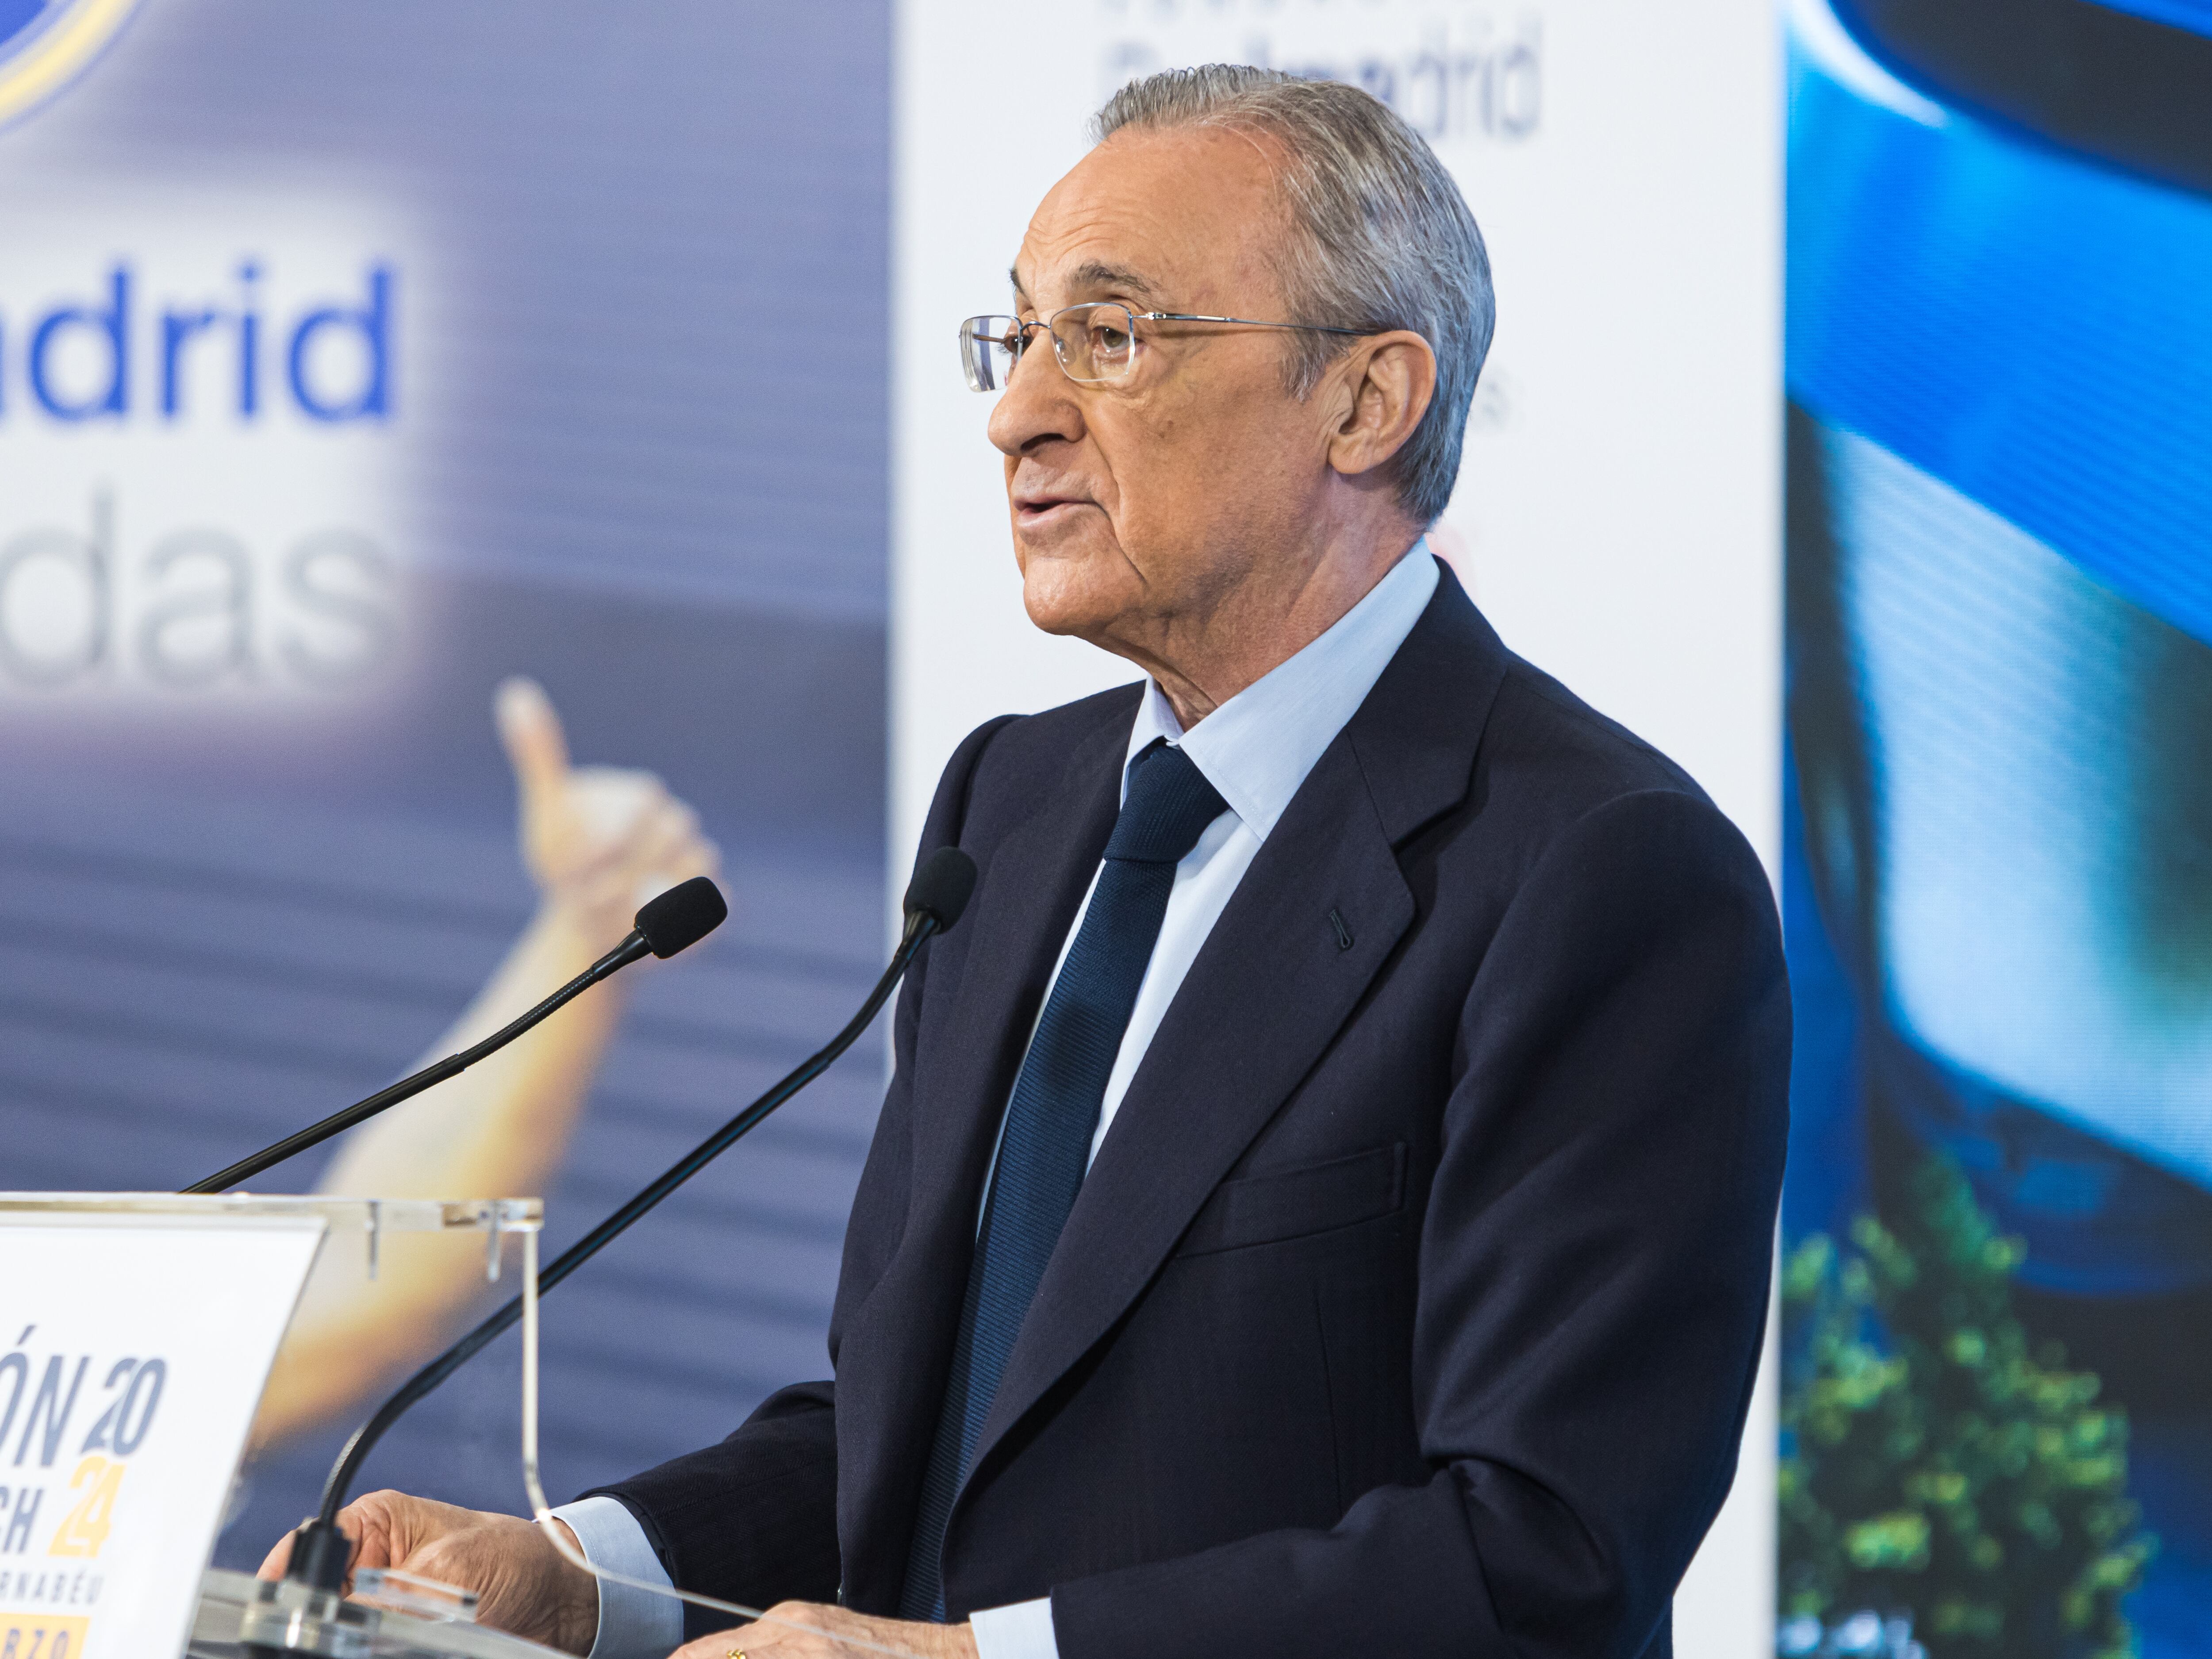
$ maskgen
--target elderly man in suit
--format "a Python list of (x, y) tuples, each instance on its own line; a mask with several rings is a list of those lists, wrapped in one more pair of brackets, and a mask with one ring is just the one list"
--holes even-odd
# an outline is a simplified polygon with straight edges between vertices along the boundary
[(1683, 771), (1507, 651), (1421, 538), (1449, 498), (1492, 314), (1486, 252), (1457, 188), (1417, 134), (1363, 92), (1221, 65), (1133, 82), (1101, 112), (1097, 144), (1038, 207), (1014, 264), (1012, 313), (963, 325), (964, 370), (994, 409), (1029, 616), (1137, 664), (1140, 684), (975, 731), (949, 761), (921, 841), (970, 852), (982, 875), (963, 925), (929, 945), (897, 1005), (893, 1079), (851, 1215), (824, 1380), (778, 1392), (728, 1437), (556, 1512), (597, 1565), (772, 1613), (754, 1624), (595, 1580), (527, 1523), (380, 1493), (352, 1506), (364, 1556), (484, 1588), (488, 1619), (601, 1658), (660, 1654), (690, 1635), (690, 1659), (893, 1652), (1010, 1659), (1251, 1655), (1667, 1656), (1672, 1591), (1728, 1489), (1760, 1346), (1784, 1133), (1789, 1003), (1772, 898), (1752, 851)]

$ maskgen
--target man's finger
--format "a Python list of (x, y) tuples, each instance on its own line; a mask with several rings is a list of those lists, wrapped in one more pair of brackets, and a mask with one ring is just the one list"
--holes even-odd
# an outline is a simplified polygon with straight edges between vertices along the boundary
[(408, 1540), (407, 1522), (410, 1519), (406, 1504), (392, 1504), (390, 1494), (378, 1492), (359, 1499), (341, 1511), (336, 1522), (349, 1542), (349, 1573), (363, 1567), (391, 1567), (399, 1565), (417, 1545)]
[(286, 1533), (268, 1553), (257, 1572), (257, 1577), (266, 1580), (274, 1580), (281, 1577), (289, 1564), (293, 1541), (293, 1534)]
[(569, 756), (562, 724), (544, 690), (534, 680), (516, 676), (502, 681), (495, 696), (495, 720), (525, 801), (546, 801), (562, 787), (569, 769)]
[[(337, 1518), (340, 1529), (348, 1540), (349, 1566), (362, 1565), (387, 1565), (384, 1563), (360, 1561), (369, 1531), (363, 1526), (364, 1518), (349, 1507)], [(289, 1566), (298, 1529), (283, 1534), (257, 1571), (257, 1577), (263, 1579), (281, 1578)], [(302, 1528), (314, 1524), (318, 1517), (310, 1516), (303, 1517), (300, 1524)]]

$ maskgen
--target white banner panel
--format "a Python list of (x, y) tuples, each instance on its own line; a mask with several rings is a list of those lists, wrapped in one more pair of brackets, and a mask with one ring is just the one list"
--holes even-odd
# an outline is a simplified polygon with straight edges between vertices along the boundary
[[(1488, 240), (1499, 318), (1455, 499), (1433, 538), (1508, 644), (1685, 764), (1778, 867), (1780, 723), (1780, 56), (1766, 0), (1691, 0), (1663, 9), (1626, 0), (901, 0), (896, 66), (891, 892), (899, 891), (938, 772), (959, 738), (991, 714), (1044, 708), (1135, 678), (1121, 660), (1031, 629), (1023, 611), (998, 458), (984, 436), (989, 399), (967, 391), (956, 359), (958, 319), (1005, 306), (1007, 267), (1037, 199), (1083, 154), (1087, 117), (1127, 77), (1162, 67), (1219, 60), (1254, 62), (1365, 85), (1424, 131), (1459, 179)], [(1678, 1651), (1719, 1659), (1771, 1651), (1771, 1419), (1763, 1407), (1747, 1436), (1743, 1478), (1677, 1604)]]
[(0, 1356), (0, 1457), (13, 1428), (13, 1453), (0, 1470), (0, 1649), (15, 1659), (120, 1659), (181, 1653), (199, 1585), (264, 1382), (325, 1230), (319, 1217), (227, 1217), (208, 1221), (104, 1217), (11, 1220), (0, 1229), (0, 1325), (10, 1346)]

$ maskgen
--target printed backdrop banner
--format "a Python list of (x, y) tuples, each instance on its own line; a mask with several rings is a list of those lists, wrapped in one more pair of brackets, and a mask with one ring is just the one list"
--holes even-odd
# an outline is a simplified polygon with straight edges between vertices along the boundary
[[(1172, 65), (1237, 60), (1353, 82), (1389, 102), (1427, 137), (1457, 178), (1487, 238), (1499, 314), (1455, 496), (1434, 538), (1509, 644), (1683, 762), (1779, 867), (1779, 37), (1766, 0), (1699, 0), (1664, 7), (1626, 0), (905, 0), (897, 9), (892, 860), (902, 871), (943, 762), (963, 735), (992, 714), (1046, 707), (1135, 678), (1127, 663), (1031, 629), (1021, 608), (999, 458), (984, 436), (990, 400), (967, 390), (956, 355), (960, 319), (1007, 307), (1007, 270), (1034, 204), (1084, 151), (1091, 112), (1128, 76)], [(1678, 1650), (1725, 1659), (1771, 1650), (1771, 1407), (1761, 1406), (1732, 1501), (1677, 1603)]]
[[(635, 892), (588, 878), (600, 855), (647, 885), (717, 842), (733, 919), (683, 961), (641, 969), (344, 1149), (272, 1170), (262, 1190), (343, 1186), (367, 1196), (544, 1195), (557, 1251), (843, 1023), (878, 974), (884, 816), (887, 10), (880, 4), (394, 0), (355, 8), (253, 0), (0, 0), (0, 1135), (9, 1188), (174, 1189), (392, 1079), (472, 1019), (548, 992), (627, 927)], [(826, 1373), (823, 1337), (846, 1208), (880, 1097), (881, 1049), (870, 1044), (546, 1304), (545, 1467), (556, 1499), (725, 1435), (771, 1387)], [(309, 1509), (338, 1442), (394, 1381), (486, 1304), (483, 1245), (392, 1238), (376, 1281), (318, 1270), (264, 1404), (251, 1476), (216, 1554), (246, 1568)], [(365, 1478), (469, 1504), (521, 1510), (512, 1339), (394, 1431)], [(523, 797), (494, 726), (493, 689), (510, 673), (534, 677), (550, 701), (509, 695), (510, 737), (533, 788)], [(696, 834), (640, 772), (697, 812)]]

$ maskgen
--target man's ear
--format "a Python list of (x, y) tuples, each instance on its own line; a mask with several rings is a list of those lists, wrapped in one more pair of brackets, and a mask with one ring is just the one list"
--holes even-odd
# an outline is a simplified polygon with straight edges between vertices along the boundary
[(1422, 337), (1408, 331), (1395, 331), (1361, 339), (1332, 368), (1336, 393), (1331, 403), (1338, 419), (1328, 440), (1328, 459), (1333, 470), (1349, 477), (1364, 474), (1385, 463), (1409, 441), (1436, 394), (1437, 366), (1433, 350)]

